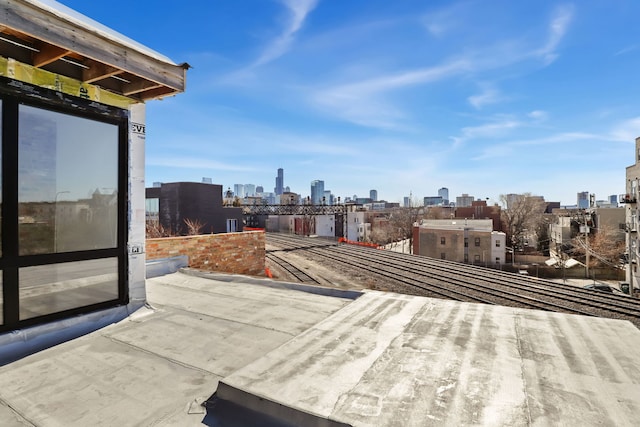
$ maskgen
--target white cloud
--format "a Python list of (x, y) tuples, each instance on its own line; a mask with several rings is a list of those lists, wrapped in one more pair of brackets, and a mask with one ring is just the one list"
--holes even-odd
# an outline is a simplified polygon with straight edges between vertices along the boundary
[(504, 136), (506, 134), (510, 131), (523, 125), (521, 122), (513, 120), (506, 120), (499, 122), (491, 123), (483, 125), (471, 127), (466, 127), (462, 128), (462, 139), (466, 140), (476, 138), (492, 138)]
[(283, 55), (288, 51), (295, 40), (295, 36), (303, 26), (306, 18), (311, 11), (316, 7), (318, 0), (281, 0), (284, 5), (288, 10), (291, 16), (289, 21), (280, 35), (276, 38), (267, 46), (258, 59), (254, 62), (253, 66), (263, 65), (276, 59)]
[(499, 91), (494, 88), (490, 87), (485, 87), (481, 94), (473, 95), (467, 98), (468, 101), (474, 108), (479, 109), (487, 105), (494, 104), (500, 102), (503, 98), (499, 92)]
[(238, 166), (235, 164), (219, 162), (201, 157), (178, 157), (174, 156), (168, 157), (156, 157), (150, 156), (146, 161), (147, 166), (160, 166), (173, 168), (194, 169), (206, 169), (230, 171), (234, 171), (249, 172), (255, 169), (248, 167)]
[(601, 139), (601, 136), (594, 134), (579, 132), (563, 132), (544, 137), (522, 140), (509, 140), (511, 141), (491, 145), (484, 148), (481, 154), (473, 158), (473, 160), (485, 160), (498, 157), (505, 157), (510, 156), (515, 152), (517, 148), (521, 149), (528, 146), (551, 145), (561, 145), (583, 141), (592, 141), (596, 139)]
[(421, 19), (423, 25), (431, 35), (438, 38), (451, 31), (459, 27), (466, 18), (470, 9), (465, 1), (444, 8), (437, 11), (426, 14)]
[(549, 115), (546, 111), (538, 110), (534, 110), (527, 114), (527, 116), (537, 122), (542, 122), (547, 120)]
[(327, 88), (322, 88), (314, 92), (311, 97), (313, 103), (331, 114), (360, 125), (382, 128), (395, 128), (399, 126), (398, 121), (406, 117), (400, 110), (382, 99), (385, 93), (393, 90), (421, 84), (430, 83), (454, 76), (470, 69), (470, 62), (463, 60), (457, 60), (437, 66), (385, 75), (354, 83), (350, 83)]
[(621, 122), (614, 126), (610, 133), (610, 138), (616, 141), (620, 141), (631, 142), (635, 141), (635, 138), (640, 137), (640, 117), (635, 117)]
[(614, 53), (614, 56), (623, 55), (636, 50), (640, 47), (639, 45), (630, 45)]
[(556, 49), (566, 33), (573, 17), (574, 9), (572, 5), (564, 5), (558, 7), (555, 11), (552, 19), (549, 25), (549, 30), (547, 42), (543, 47), (535, 51), (534, 54), (542, 58), (546, 65), (548, 65), (557, 59), (558, 55)]

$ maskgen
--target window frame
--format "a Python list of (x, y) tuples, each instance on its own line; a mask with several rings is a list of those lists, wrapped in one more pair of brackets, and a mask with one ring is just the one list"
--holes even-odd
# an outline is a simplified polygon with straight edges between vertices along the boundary
[[(48, 322), (129, 303), (128, 284), (128, 253), (127, 249), (128, 231), (128, 181), (129, 143), (129, 111), (69, 95), (0, 76), (0, 99), (2, 103), (1, 138), (1, 177), (2, 205), (1, 236), (2, 251), (0, 259), (3, 289), (2, 295), (3, 317), (0, 327), (1, 332)], [(118, 200), (116, 246), (112, 248), (25, 255), (19, 255), (18, 212), (19, 202), (18, 198), (19, 110), (21, 105), (73, 116), (117, 126), (117, 182)], [(30, 318), (20, 321), (20, 296), (19, 273), (20, 268), (67, 263), (77, 261), (99, 260), (107, 258), (117, 258), (118, 298)]]

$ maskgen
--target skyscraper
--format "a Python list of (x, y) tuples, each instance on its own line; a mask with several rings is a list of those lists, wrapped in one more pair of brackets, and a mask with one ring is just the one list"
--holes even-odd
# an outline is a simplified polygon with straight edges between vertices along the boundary
[(277, 173), (275, 191), (274, 191), (276, 195), (282, 195), (284, 189), (284, 185), (283, 168), (278, 168)]
[(324, 181), (320, 180), (315, 180), (311, 182), (311, 201), (312, 203), (317, 205), (321, 204), (322, 200), (322, 198), (324, 195)]
[(456, 207), (471, 207), (474, 200), (474, 197), (467, 194), (468, 193), (463, 193), (462, 196), (457, 196), (456, 199)]
[(370, 198), (372, 201), (373, 202), (378, 201), (378, 195), (377, 190), (373, 189), (371, 190), (370, 191)]
[(242, 184), (234, 184), (234, 193), (235, 197), (242, 198), (246, 197), (245, 196), (244, 189), (244, 185)]
[(442, 199), (442, 204), (446, 206), (449, 205), (449, 192), (448, 188), (444, 187), (443, 187), (438, 190), (438, 197), (439, 195)]
[(586, 191), (585, 192), (581, 192), (577, 193), (577, 205), (578, 209), (586, 209), (590, 207), (589, 197), (589, 193), (590, 192)]
[(244, 192), (246, 197), (251, 197), (255, 196), (255, 185), (253, 184), (245, 184), (244, 187)]

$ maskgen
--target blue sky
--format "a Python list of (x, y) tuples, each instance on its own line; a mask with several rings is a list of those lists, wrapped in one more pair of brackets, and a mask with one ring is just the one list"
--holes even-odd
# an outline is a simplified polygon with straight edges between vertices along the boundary
[(193, 68), (188, 72), (186, 93), (147, 104), (146, 182), (200, 181), (204, 176), (225, 187), (253, 183), (273, 192), (277, 167), (285, 169), (285, 185), (306, 197), (312, 180), (321, 179), (335, 195), (367, 197), (370, 189), (378, 189), (379, 198), (397, 202), (410, 193), (416, 198), (435, 195), (440, 187), (448, 187), (452, 199), (463, 193), (497, 202), (499, 194), (529, 192), (566, 204), (575, 204), (577, 191), (591, 191), (600, 199), (624, 192), (625, 168), (634, 162), (634, 138), (640, 135), (640, 31), (640, 2), (633, 0), (588, 0), (572, 3), (536, 1), (244, 0), (173, 1), (115, 0), (104, 2), (61, 0), (63, 4), (179, 62), (188, 62)]

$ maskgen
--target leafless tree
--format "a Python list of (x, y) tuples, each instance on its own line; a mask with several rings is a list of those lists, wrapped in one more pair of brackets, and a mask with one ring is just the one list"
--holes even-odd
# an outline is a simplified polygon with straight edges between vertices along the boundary
[(500, 195), (500, 201), (503, 207), (501, 211), (501, 217), (506, 235), (507, 242), (511, 242), (512, 247), (517, 246), (520, 239), (527, 229), (533, 232), (539, 228), (539, 224), (542, 220), (542, 216), (545, 208), (544, 202), (539, 197), (533, 196), (530, 192), (513, 196)]
[(199, 219), (193, 220), (187, 218), (183, 220), (185, 221), (184, 222), (187, 227), (187, 235), (193, 236), (194, 235), (198, 235), (202, 234), (201, 231), (204, 227), (204, 225)]
[(397, 208), (392, 211), (389, 217), (390, 236), (393, 241), (399, 241), (409, 239), (410, 252), (413, 250), (413, 226), (424, 216), (424, 208), (414, 200), (412, 200), (409, 207)]
[(618, 266), (623, 255), (626, 249), (624, 240), (620, 239), (616, 230), (606, 226), (601, 226), (594, 233), (586, 235), (587, 242), (584, 235), (577, 236), (572, 240), (573, 248), (573, 256), (586, 258), (586, 252), (589, 251), (590, 258), (589, 267), (594, 267), (607, 266), (614, 267)]
[(171, 237), (175, 235), (170, 230), (163, 227), (158, 220), (151, 219), (146, 221), (146, 238), (156, 238)]

